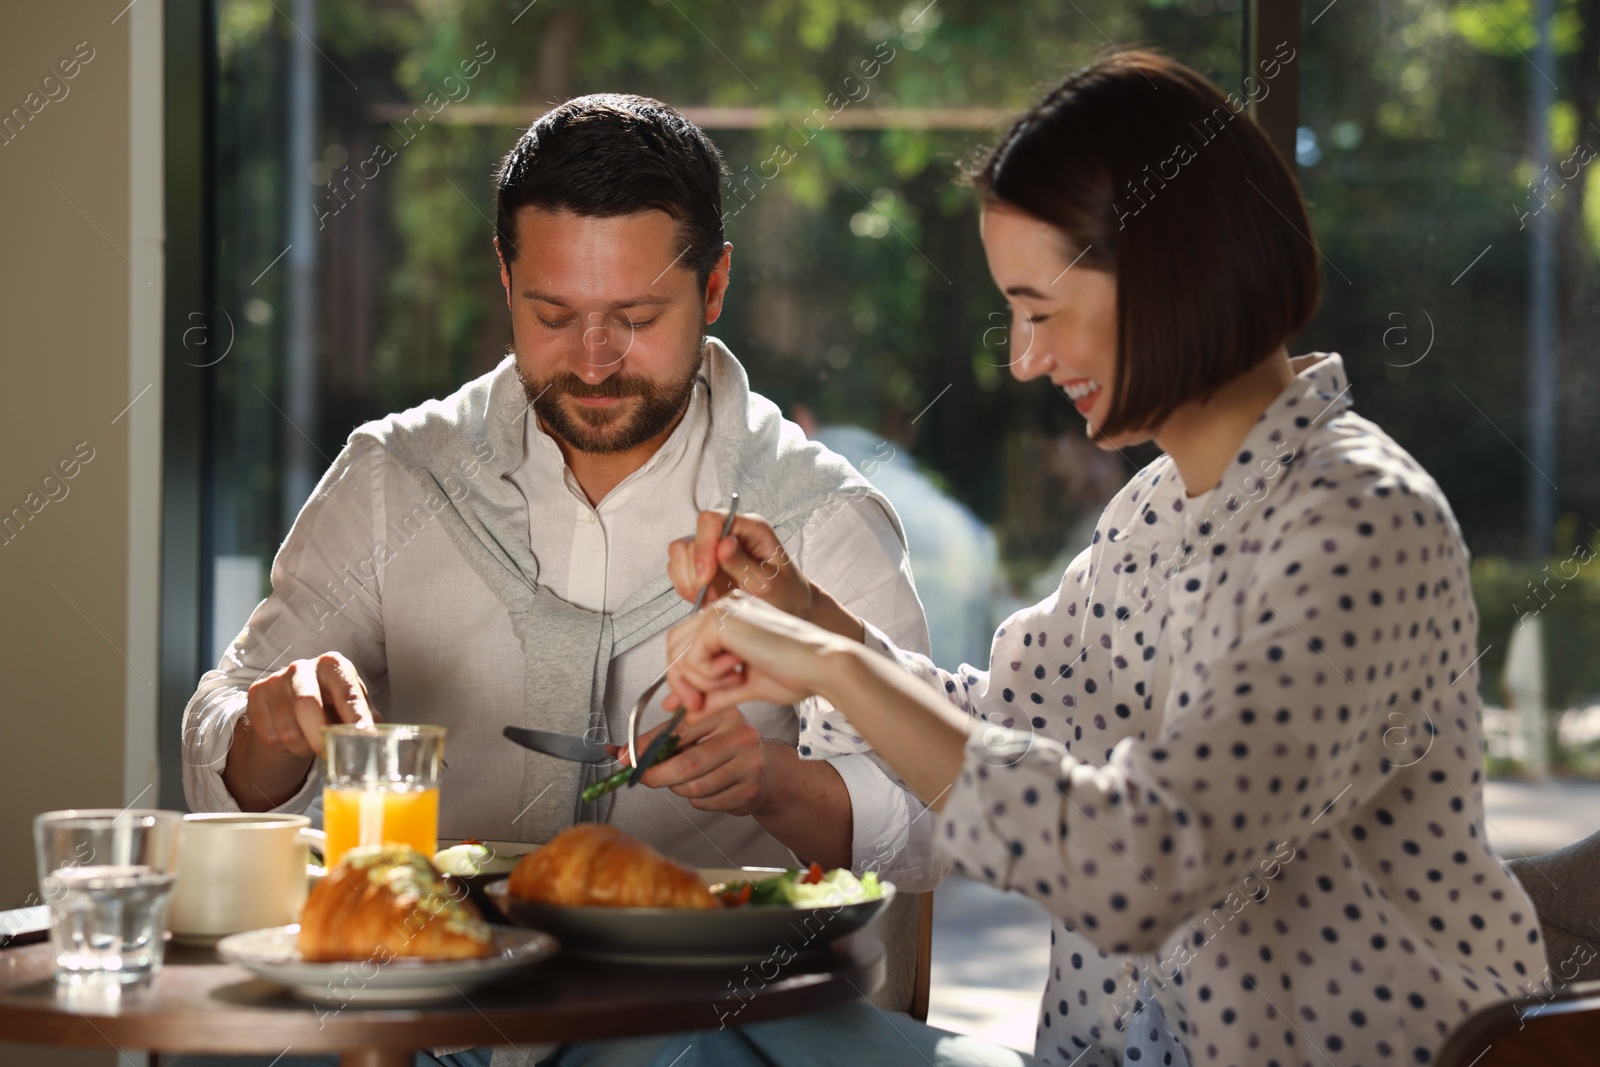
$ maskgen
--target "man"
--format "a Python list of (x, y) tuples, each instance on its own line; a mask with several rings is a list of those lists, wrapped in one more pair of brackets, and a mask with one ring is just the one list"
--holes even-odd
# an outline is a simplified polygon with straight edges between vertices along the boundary
[(718, 319), (729, 282), (731, 245), (725, 243), (720, 208), (721, 156), (703, 132), (662, 103), (605, 94), (568, 101), (537, 121), (506, 157), (498, 173), (496, 244), (513, 327), (514, 355), (449, 398), (358, 428), (305, 505), (272, 565), (272, 590), (185, 709), (185, 793), (194, 810), (303, 810), (320, 795), (320, 726), (365, 717), (444, 724), (449, 730), (441, 789), (440, 836), (542, 841), (577, 820), (608, 820), (681, 860), (702, 866), (791, 865), (797, 856), (829, 866), (874, 867), (910, 891), (938, 881), (921, 806), (869, 757), (806, 761), (795, 749), (795, 709), (751, 703), (685, 740), (685, 749), (643, 776), (645, 786), (585, 804), (578, 791), (609, 770), (533, 754), (500, 737), (508, 723), (625, 740), (627, 710), (665, 665), (665, 629), (689, 611), (666, 575), (669, 542), (695, 530), (702, 511), (726, 506), (731, 493), (775, 524), (792, 556), (819, 587), (851, 590), (847, 607), (918, 650), (927, 640), (896, 517), (886, 500), (840, 458), (812, 443), (749, 386), (739, 362), (704, 330)]

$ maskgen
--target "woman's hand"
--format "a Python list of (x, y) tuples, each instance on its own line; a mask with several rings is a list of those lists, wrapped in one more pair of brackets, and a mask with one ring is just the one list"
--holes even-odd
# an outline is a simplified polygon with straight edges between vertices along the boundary
[(737, 589), (758, 597), (796, 617), (806, 618), (812, 606), (811, 585), (788, 555), (770, 523), (757, 514), (736, 515), (728, 537), (719, 536), (726, 519), (726, 511), (704, 511), (699, 514), (696, 535), (669, 543), (669, 574), (679, 595), (692, 602), (702, 586), (709, 584), (707, 605)]
[(687, 707), (693, 720), (696, 712), (712, 713), (751, 699), (789, 705), (816, 694), (826, 675), (827, 659), (849, 651), (851, 646), (826, 630), (784, 612), (749, 594), (735, 591), (673, 628), (668, 635), (668, 683), (672, 691), (665, 703), (669, 708)]
[(664, 703), (668, 708), (687, 707), (686, 724), (716, 720), (722, 711), (749, 699), (791, 705), (813, 694), (827, 699), (925, 802), (937, 810), (961, 767), (971, 718), (945, 701), (931, 686), (860, 644), (783, 613), (747, 594), (735, 593), (675, 626), (668, 634), (668, 681), (672, 691)]
[(670, 542), (668, 572), (679, 595), (693, 602), (702, 586), (707, 586), (707, 606), (738, 591), (759, 599), (789, 615), (860, 642), (864, 633), (861, 621), (841, 606), (832, 596), (808, 580), (788, 554), (772, 526), (758, 514), (736, 515), (728, 537), (721, 537), (726, 511), (704, 511), (699, 514), (696, 536)]

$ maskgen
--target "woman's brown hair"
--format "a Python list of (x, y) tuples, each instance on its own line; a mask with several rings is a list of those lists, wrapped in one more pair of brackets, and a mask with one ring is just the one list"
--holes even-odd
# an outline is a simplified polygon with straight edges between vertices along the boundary
[[(1065, 79), (1016, 121), (971, 178), (981, 194), (1056, 226), (1066, 238), (1068, 260), (1113, 274), (1117, 282), (1118, 374), (1101, 437), (1155, 428), (1180, 405), (1204, 397), (1260, 363), (1307, 324), (1315, 311), (1319, 292), (1318, 263), (1310, 223), (1293, 173), (1233, 93), (1226, 96), (1200, 74), (1167, 57), (1143, 50), (1118, 52)], [(1269, 75), (1246, 80), (1248, 93), (1271, 92)]]

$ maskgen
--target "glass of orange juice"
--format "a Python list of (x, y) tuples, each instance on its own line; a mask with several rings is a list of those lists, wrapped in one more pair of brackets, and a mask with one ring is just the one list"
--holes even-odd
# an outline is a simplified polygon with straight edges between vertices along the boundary
[(398, 843), (410, 846), (430, 857), (436, 852), (439, 800), (439, 776), (446, 730), (441, 726), (387, 723), (367, 725), (343, 724), (323, 727), (325, 774), (323, 800), (326, 841), (325, 862), (330, 868), (339, 862), (346, 851), (359, 845)]

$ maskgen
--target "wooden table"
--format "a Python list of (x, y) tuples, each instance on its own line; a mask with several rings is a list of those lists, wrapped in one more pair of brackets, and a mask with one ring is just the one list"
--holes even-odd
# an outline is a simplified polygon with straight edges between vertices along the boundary
[(56, 987), (51, 946), (43, 944), (0, 950), (0, 1032), (9, 1041), (50, 1045), (277, 1055), (289, 1047), (296, 1055), (339, 1052), (341, 1067), (411, 1067), (415, 1050), (451, 1046), (562, 1042), (709, 1029), (816, 1011), (878, 990), (885, 976), (883, 945), (872, 933), (860, 931), (778, 969), (774, 962), (696, 966), (608, 963), (562, 954), (466, 995), (458, 1002), (408, 1008), (323, 1007), (297, 1001), (283, 988), (219, 960), (211, 950), (169, 945), (163, 970), (148, 987), (125, 990), (112, 1002), (92, 997), (70, 998)]

